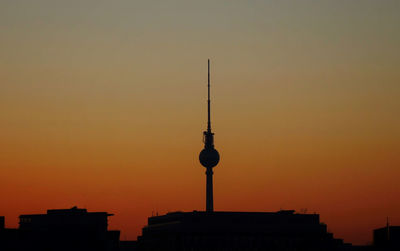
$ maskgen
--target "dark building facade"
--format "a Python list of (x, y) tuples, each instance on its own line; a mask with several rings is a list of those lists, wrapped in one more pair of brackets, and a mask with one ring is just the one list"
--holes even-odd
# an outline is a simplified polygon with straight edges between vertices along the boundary
[(382, 228), (376, 229), (373, 232), (373, 245), (376, 250), (400, 250), (400, 226), (387, 226)]
[(42, 214), (20, 215), (19, 229), (0, 229), (0, 251), (13, 250), (26, 251), (24, 250), (59, 251), (115, 251), (119, 250), (119, 241), (120, 231), (108, 231), (108, 217), (113, 215), (105, 212), (89, 212), (85, 209), (81, 209), (74, 207), (70, 209), (47, 210), (47, 214)]
[(291, 210), (288, 211), (268, 212), (181, 212), (169, 213), (165, 215), (152, 217), (148, 218), (148, 225), (143, 228), (142, 235), (138, 239), (138, 246), (140, 250), (294, 250), (346, 250), (342, 240), (334, 239), (332, 234), (327, 232), (327, 228), (325, 224), (320, 223), (318, 214), (298, 214)]
[(137, 241), (126, 241), (124, 240), (119, 242), (119, 251), (134, 251), (138, 250), (137, 247)]
[(74, 207), (70, 209), (48, 210), (46, 214), (21, 215), (19, 225), (19, 241), (22, 246), (21, 250), (27, 250), (32, 247), (36, 250), (98, 250), (100, 251), (117, 250), (119, 239), (119, 231), (108, 231), (108, 217), (113, 215), (105, 212), (89, 212), (85, 209), (81, 209)]
[(0, 249), (1, 251), (5, 250), (9, 250), (12, 251), (16, 250), (17, 237), (18, 235), (17, 229), (11, 229), (5, 228), (5, 218), (4, 216), (0, 216)]

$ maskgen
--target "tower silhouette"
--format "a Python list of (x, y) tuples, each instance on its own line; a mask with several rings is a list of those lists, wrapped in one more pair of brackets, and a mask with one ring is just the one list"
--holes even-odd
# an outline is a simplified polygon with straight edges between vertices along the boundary
[(218, 151), (214, 147), (214, 134), (211, 129), (211, 124), (210, 93), (210, 61), (208, 58), (208, 98), (207, 102), (208, 108), (208, 114), (207, 131), (203, 131), (203, 135), (204, 149), (200, 153), (199, 158), (200, 162), (206, 169), (206, 212), (213, 212), (213, 168), (218, 164), (220, 157)]

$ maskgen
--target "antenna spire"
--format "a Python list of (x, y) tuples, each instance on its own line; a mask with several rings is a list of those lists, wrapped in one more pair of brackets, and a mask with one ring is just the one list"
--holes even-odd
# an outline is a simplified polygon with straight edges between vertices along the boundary
[(211, 114), (210, 107), (210, 59), (208, 59), (208, 101), (207, 99), (208, 105), (208, 118), (207, 131), (210, 132), (211, 132), (211, 121), (210, 116), (211, 118), (210, 112)]
[(387, 224), (386, 229), (387, 239), (389, 242), (390, 238), (390, 230), (389, 217), (387, 217)]

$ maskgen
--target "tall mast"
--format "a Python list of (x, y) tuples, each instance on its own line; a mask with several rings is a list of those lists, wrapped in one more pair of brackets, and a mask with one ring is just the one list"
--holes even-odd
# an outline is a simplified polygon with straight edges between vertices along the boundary
[(208, 97), (207, 101), (208, 109), (208, 113), (207, 130), (203, 132), (204, 149), (200, 153), (199, 158), (200, 162), (206, 169), (206, 212), (213, 212), (214, 208), (213, 203), (213, 168), (218, 164), (220, 157), (218, 151), (214, 147), (214, 135), (211, 130), (211, 121), (210, 116), (211, 118), (210, 103), (210, 61), (208, 58)]
[(208, 58), (208, 117), (207, 132), (211, 133), (211, 121), (210, 116), (211, 118), (210, 112), (211, 114), (210, 107), (210, 61)]

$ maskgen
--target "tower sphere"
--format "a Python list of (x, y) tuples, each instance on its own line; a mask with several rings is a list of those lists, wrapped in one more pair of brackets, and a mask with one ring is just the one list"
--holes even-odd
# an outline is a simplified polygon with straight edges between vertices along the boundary
[(204, 148), (200, 153), (199, 158), (201, 165), (202, 165), (207, 168), (211, 168), (216, 166), (218, 163), (220, 158), (219, 154), (217, 150), (213, 148)]

